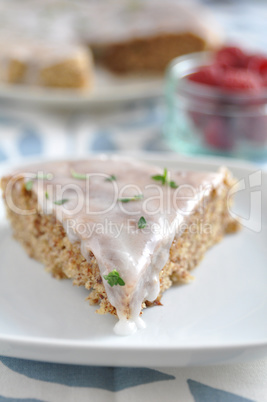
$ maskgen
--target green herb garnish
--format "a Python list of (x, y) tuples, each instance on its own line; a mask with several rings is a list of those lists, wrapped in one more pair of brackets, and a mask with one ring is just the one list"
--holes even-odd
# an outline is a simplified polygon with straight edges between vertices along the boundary
[(139, 219), (138, 224), (138, 228), (141, 229), (145, 228), (147, 224), (146, 220), (143, 216)]
[(33, 186), (33, 181), (29, 180), (31, 181), (27, 181), (24, 185), (24, 186), (27, 191), (31, 191)]
[(86, 180), (87, 176), (86, 174), (77, 173), (77, 172), (72, 169), (71, 172), (72, 177), (79, 180)]
[(37, 174), (35, 178), (38, 179), (40, 179), (49, 180), (53, 178), (53, 175), (50, 173), (46, 174)]
[(106, 281), (107, 279), (108, 284), (112, 287), (115, 285), (125, 286), (125, 283), (117, 271), (115, 269), (107, 275), (105, 275), (103, 276)]
[(55, 206), (56, 205), (62, 205), (69, 201), (68, 199), (60, 199), (62, 200), (54, 201)]
[(170, 187), (174, 189), (178, 188), (178, 186), (174, 181), (170, 181), (169, 184)]
[(125, 203), (127, 203), (131, 201), (136, 201), (144, 198), (143, 194), (138, 194), (140, 195), (136, 195), (132, 197), (126, 198), (119, 198), (118, 201)]
[(168, 172), (166, 168), (164, 168), (163, 175), (157, 175), (151, 176), (152, 179), (157, 181), (161, 181), (162, 186), (163, 185), (167, 184), (168, 185), (173, 189), (178, 188), (178, 185), (173, 181), (169, 181), (168, 178)]
[(168, 173), (166, 168), (164, 168), (164, 170), (163, 175), (155, 175), (151, 177), (152, 179), (157, 181), (161, 181), (162, 185), (164, 185), (167, 181), (167, 177)]
[(31, 191), (34, 183), (33, 181), (34, 180), (39, 179), (44, 179), (44, 180), (48, 179), (49, 180), (53, 178), (52, 173), (51, 175), (50, 173), (45, 175), (41, 174), (36, 174), (35, 177), (32, 178), (34, 179), (32, 180), (30, 180), (25, 183), (25, 188), (27, 191)]
[(109, 177), (104, 180), (110, 182), (111, 182), (116, 180), (116, 176), (114, 175), (113, 175), (109, 176)]

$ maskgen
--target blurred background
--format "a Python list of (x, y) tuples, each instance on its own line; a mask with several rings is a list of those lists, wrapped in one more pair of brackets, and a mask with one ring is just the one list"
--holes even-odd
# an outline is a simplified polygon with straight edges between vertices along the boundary
[[(222, 69), (216, 88), (208, 83), (189, 82), (185, 77), (195, 72), (204, 65), (213, 63), (212, 55), (226, 44), (242, 48), (248, 61), (252, 56), (267, 57), (267, 39), (265, 32), (267, 17), (267, 1), (223, 0), (182, 1), (134, 0), (92, 0), (66, 1), (0, 0), (0, 162), (19, 162), (20, 158), (43, 157), (68, 157), (83, 156), (92, 152), (120, 152), (137, 154), (141, 152), (171, 152), (190, 155), (216, 155), (241, 158), (263, 163), (267, 160), (267, 131), (265, 83), (250, 86), (251, 80), (255, 83), (255, 72), (244, 75), (248, 67), (243, 65), (241, 89), (235, 83), (229, 88), (217, 88), (223, 75)], [(241, 68), (231, 65), (228, 69)], [(172, 62), (177, 57), (184, 58)]]

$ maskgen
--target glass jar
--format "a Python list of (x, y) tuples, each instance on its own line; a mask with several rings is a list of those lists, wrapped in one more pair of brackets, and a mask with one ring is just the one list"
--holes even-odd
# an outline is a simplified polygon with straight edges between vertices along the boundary
[(212, 64), (212, 52), (201, 52), (180, 57), (174, 60), (168, 67), (165, 80), (165, 92), (167, 108), (166, 119), (164, 126), (164, 133), (171, 148), (181, 153), (190, 154), (204, 154), (236, 157), (259, 161), (267, 160), (267, 90), (256, 94), (244, 92), (234, 93), (223, 91), (219, 88), (201, 84), (189, 80), (186, 76), (196, 71), (199, 67)]

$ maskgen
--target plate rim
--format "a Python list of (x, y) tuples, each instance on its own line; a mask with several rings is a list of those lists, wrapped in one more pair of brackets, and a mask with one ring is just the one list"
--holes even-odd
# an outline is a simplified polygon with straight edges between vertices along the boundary
[(199, 164), (217, 168), (223, 166), (225, 166), (230, 169), (254, 170), (262, 170), (263, 175), (267, 173), (267, 163), (262, 165), (251, 161), (236, 158), (232, 158), (221, 156), (203, 155), (205, 156), (193, 156), (185, 155), (172, 151), (158, 152), (136, 151), (117, 150), (116, 152), (112, 151), (96, 152), (92, 151), (77, 155), (59, 155), (58, 157), (46, 155), (36, 155), (24, 157), (25, 156), (17, 157), (16, 155), (16, 159), (0, 161), (0, 178), (1, 180), (2, 171), (36, 163), (50, 162), (60, 160), (68, 160), (72, 161), (93, 157), (103, 156), (112, 157), (121, 157), (139, 159), (144, 162), (158, 163), (162, 163), (166, 161), (166, 163), (176, 163), (174, 162), (197, 165)]
[[(10, 84), (0, 83), (0, 99), (4, 99), (12, 101), (23, 101), (29, 103), (34, 103), (64, 107), (70, 107), (75, 108), (85, 106), (101, 106), (116, 103), (121, 103), (126, 101), (145, 100), (163, 97), (164, 89), (164, 77), (154, 77), (146, 82), (142, 81), (138, 82), (138, 77), (136, 82), (132, 83), (125, 78), (121, 78), (126, 84), (117, 84), (107, 85), (107, 89), (99, 88), (95, 85), (92, 89), (87, 90), (83, 89), (68, 89), (50, 88), (38, 86), (32, 86), (21, 84)], [(116, 92), (113, 91), (116, 86)]]

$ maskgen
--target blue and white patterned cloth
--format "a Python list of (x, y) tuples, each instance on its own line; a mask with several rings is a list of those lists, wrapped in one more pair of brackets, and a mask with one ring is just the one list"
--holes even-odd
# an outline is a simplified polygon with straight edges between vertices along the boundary
[(156, 99), (136, 104), (131, 102), (119, 106), (119, 110), (112, 108), (103, 114), (97, 111), (93, 113), (83, 112), (68, 112), (64, 113), (56, 112), (46, 112), (36, 108), (34, 111), (20, 107), (8, 107), (0, 103), (0, 161), (15, 161), (20, 158), (39, 156), (47, 156), (52, 157), (77, 155), (81, 156), (89, 152), (122, 151), (167, 151), (168, 147), (162, 138), (161, 127), (164, 113), (160, 103)]
[[(224, 402), (267, 401), (267, 358), (249, 363), (213, 367), (191, 368), (135, 368), (79, 366), (60, 364), (36, 362), (0, 356), (0, 401), (47, 401), (51, 402), (86, 401), (151, 401), (156, 402), (161, 401)], [(12, 105), (1, 101), (0, 106), (0, 162), (15, 161), (32, 156), (82, 156), (89, 152), (130, 150), (137, 151), (159, 152), (169, 150), (160, 133), (164, 112), (161, 101), (152, 100), (136, 104), (127, 103), (104, 113), (96, 112), (53, 112)], [(248, 45), (267, 50), (267, 1), (251, 2), (225, 0), (216, 2), (206, 1), (216, 12), (221, 23), (225, 26), (228, 37), (243, 43), (245, 38)]]
[(0, 402), (23, 401), (76, 402), (105, 402), (109, 401), (122, 402), (126, 400), (130, 402), (138, 401), (143, 402), (149, 401), (158, 402), (166, 401), (173, 402), (244, 402), (254, 401), (263, 402), (267, 400), (267, 360), (260, 360), (253, 363), (236, 365), (196, 368), (133, 368), (78, 366), (37, 362), (4, 357), (0, 357)]

